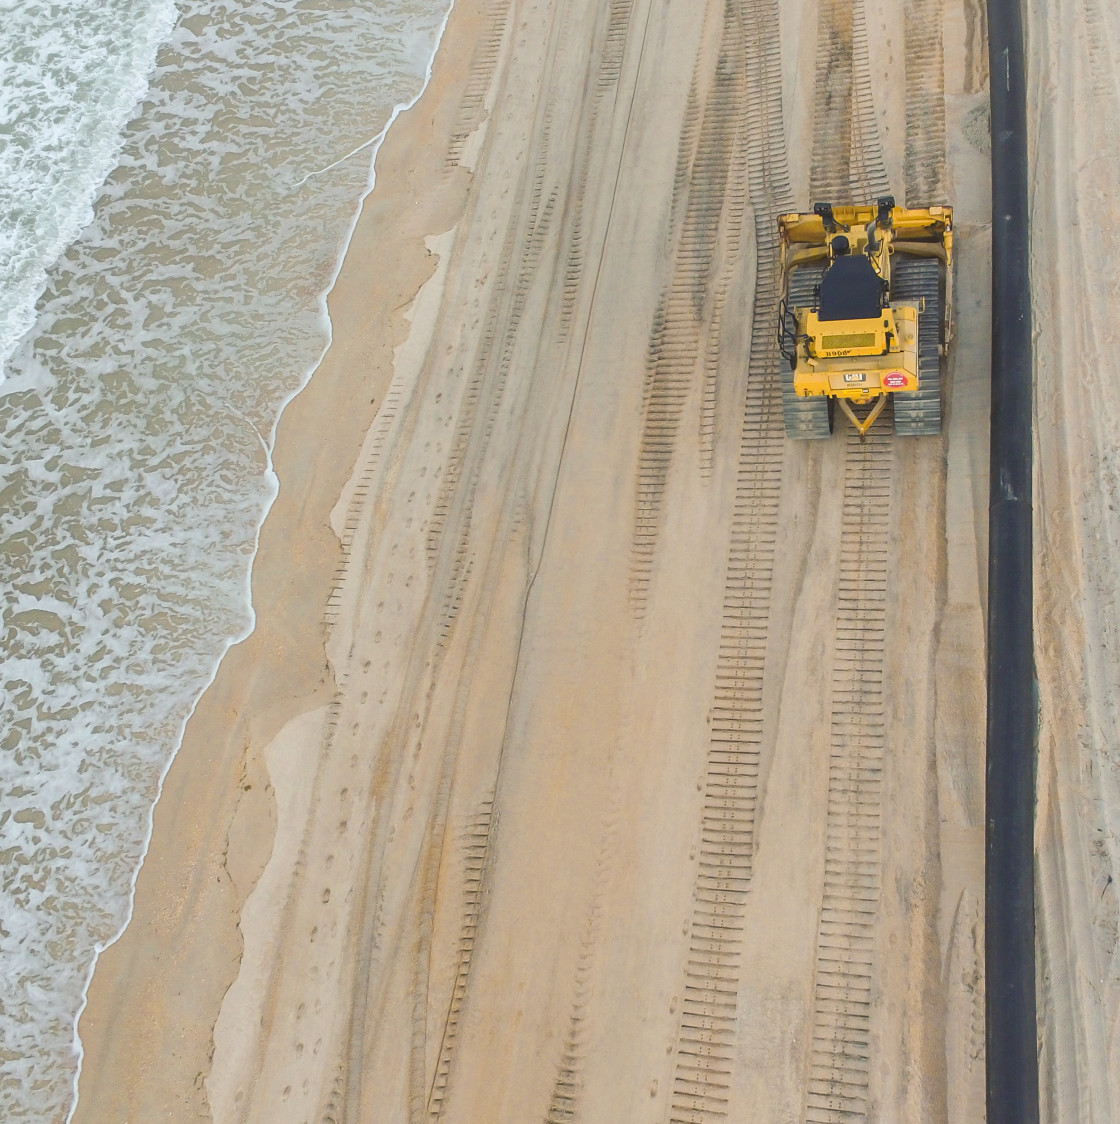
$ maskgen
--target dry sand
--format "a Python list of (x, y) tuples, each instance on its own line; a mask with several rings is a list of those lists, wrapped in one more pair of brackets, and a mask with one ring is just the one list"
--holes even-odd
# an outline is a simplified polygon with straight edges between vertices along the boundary
[[(986, 43), (979, 0), (845, 0), (458, 0), (425, 97), (394, 126), (330, 307), (337, 337), (321, 369), (284, 416), (275, 457), (282, 484), (253, 573), (257, 631), (228, 655), (169, 775), (128, 933), (102, 957), (80, 1027), (86, 1051), (77, 1121), (101, 1122), (619, 1121), (980, 1121), (983, 1115), (983, 659), (986, 556), (989, 248)], [(1106, 1124), (1120, 1115), (1120, 693), (1117, 574), (1120, 553), (1120, 338), (1109, 312), (1120, 306), (1120, 15), (1104, 0), (1033, 3), (1029, 19), (1038, 380), (1039, 947), (1045, 1119)], [(896, 440), (884, 424), (863, 447), (843, 428), (827, 443), (786, 443), (774, 380), (771, 277), (774, 213), (819, 198), (869, 198), (889, 187), (911, 203), (952, 202), (957, 218), (956, 318), (942, 439)]]

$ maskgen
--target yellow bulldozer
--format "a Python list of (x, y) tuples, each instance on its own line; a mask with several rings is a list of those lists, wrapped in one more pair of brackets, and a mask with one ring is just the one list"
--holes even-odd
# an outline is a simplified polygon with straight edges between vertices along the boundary
[(940, 361), (951, 337), (952, 207), (902, 208), (888, 195), (872, 205), (835, 206), (818, 202), (810, 214), (790, 213), (779, 216), (780, 262), (779, 348), (784, 359), (782, 384), (786, 434), (793, 439), (827, 438), (832, 431), (836, 404), (854, 425), (862, 440), (892, 398), (896, 434), (912, 436), (938, 434), (941, 427)]

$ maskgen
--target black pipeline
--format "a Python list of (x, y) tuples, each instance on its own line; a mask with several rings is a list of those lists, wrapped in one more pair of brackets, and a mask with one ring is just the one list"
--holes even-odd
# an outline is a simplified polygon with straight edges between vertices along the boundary
[(992, 356), (988, 606), (986, 824), (986, 1014), (987, 1124), (1037, 1124), (1039, 1119), (1035, 976), (1034, 874), (1033, 832), (1035, 799), (1036, 713), (1033, 643), (1032, 496), (1032, 360), (1025, 79), (1022, 0), (988, 0), (992, 163)]

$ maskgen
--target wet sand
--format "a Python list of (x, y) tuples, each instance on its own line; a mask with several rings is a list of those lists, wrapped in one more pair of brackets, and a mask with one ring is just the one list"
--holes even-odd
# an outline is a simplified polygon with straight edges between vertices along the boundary
[[(976, 4), (914, 0), (901, 23), (888, 3), (458, 0), (424, 98), (392, 130), (330, 306), (336, 339), (321, 369), (283, 416), (275, 457), (281, 484), (253, 574), (258, 629), (224, 661), (169, 775), (128, 932), (100, 961), (80, 1028), (86, 1051), (76, 1120), (369, 1121), (983, 1119), (983, 659), (986, 558), (989, 245), (986, 46)], [(1108, 1122), (1120, 1103), (1118, 901), (1120, 826), (1116, 637), (1118, 360), (1109, 313), (1117, 225), (1117, 17), (1093, 0), (1030, 13), (1038, 350), (1038, 656), (1041, 699), (1039, 855), (1040, 1027), (1046, 1119)], [(862, 446), (842, 423), (829, 442), (785, 441), (773, 340), (773, 215), (819, 198), (870, 198), (888, 189), (911, 203), (952, 202), (957, 218), (956, 333), (947, 361), (943, 436), (897, 440), (885, 424)], [(872, 67), (869, 42), (897, 65)]]

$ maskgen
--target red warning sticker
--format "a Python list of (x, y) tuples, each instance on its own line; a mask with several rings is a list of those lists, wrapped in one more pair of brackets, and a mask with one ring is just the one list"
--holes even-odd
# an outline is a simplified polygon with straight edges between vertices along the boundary
[(885, 376), (883, 381), (885, 386), (892, 388), (898, 388), (907, 386), (907, 377), (903, 372), (895, 371), (889, 373)]

